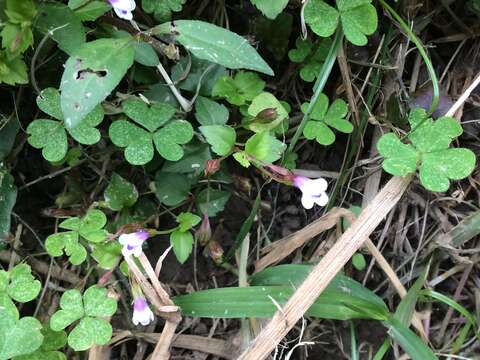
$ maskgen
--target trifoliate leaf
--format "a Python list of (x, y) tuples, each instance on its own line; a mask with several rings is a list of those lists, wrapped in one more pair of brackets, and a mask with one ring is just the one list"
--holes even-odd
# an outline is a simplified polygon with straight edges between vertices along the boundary
[(382, 135), (377, 144), (378, 152), (385, 158), (382, 165), (385, 171), (393, 175), (402, 176), (412, 173), (416, 170), (419, 157), (415, 148), (411, 145), (402, 143), (398, 137), (392, 133)]
[(156, 132), (153, 136), (153, 140), (157, 150), (163, 158), (172, 161), (180, 160), (184, 154), (183, 148), (180, 146), (187, 143), (193, 138), (193, 129), (190, 123), (184, 120), (177, 120), (168, 124)]
[(172, 118), (176, 111), (176, 109), (169, 104), (159, 103), (155, 103), (149, 106), (143, 101), (139, 99), (130, 99), (123, 102), (122, 106), (124, 113), (138, 124), (142, 126), (149, 131), (153, 132), (166, 123)]
[[(317, 100), (310, 115), (310, 119), (307, 123), (303, 131), (304, 136), (308, 139), (316, 139), (319, 144), (326, 145), (331, 145), (335, 140), (335, 135), (329, 127), (335, 128), (337, 130), (344, 133), (351, 133), (353, 130), (353, 125), (344, 118), (347, 114), (348, 110), (347, 104), (341, 99), (336, 99), (329, 108), (329, 98), (323, 92)], [(309, 103), (304, 103), (301, 108), (303, 112), (306, 112)]]
[(117, 120), (110, 125), (109, 132), (109, 136), (111, 140), (116, 146), (125, 147), (125, 157), (128, 162), (133, 165), (143, 165), (152, 160), (154, 154), (154, 150), (152, 142), (152, 135), (139, 127), (125, 120)]
[(29, 135), (28, 141), (30, 145), (38, 149), (42, 149), (42, 154), (45, 159), (51, 162), (56, 162), (62, 160), (66, 155), (68, 147), (66, 132), (63, 126), (60, 122), (46, 119), (37, 119), (30, 123), (26, 130)]
[(339, 14), (337, 10), (323, 1), (321, 0), (310, 0), (304, 10), (304, 15), (305, 21), (316, 34), (322, 37), (328, 37), (332, 35), (335, 31), (337, 27), (339, 18)]

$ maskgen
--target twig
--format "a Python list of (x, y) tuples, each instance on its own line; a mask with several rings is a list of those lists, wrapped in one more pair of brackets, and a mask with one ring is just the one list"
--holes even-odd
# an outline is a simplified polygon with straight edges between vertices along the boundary
[(258, 360), (266, 358), (269, 354), (310, 307), (334, 277), (341, 269), (355, 252), (375, 229), (382, 220), (400, 199), (411, 181), (411, 176), (406, 177), (393, 177), (351, 225), (331, 249), (314, 268), (305, 280), (285, 305), (282, 312), (277, 311), (271, 320), (256, 338), (250, 346), (238, 359)]

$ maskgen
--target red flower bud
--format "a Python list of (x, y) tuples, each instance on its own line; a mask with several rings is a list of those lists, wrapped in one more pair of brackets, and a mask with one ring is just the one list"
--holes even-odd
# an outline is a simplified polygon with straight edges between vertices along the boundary
[(196, 232), (195, 231), (195, 236), (196, 240), (201, 244), (199, 245), (205, 246), (211, 240), (212, 234), (208, 214), (204, 213), (202, 222), (200, 226)]
[(215, 159), (210, 159), (205, 162), (205, 176), (209, 176), (214, 174), (220, 169), (221, 159), (219, 158)]

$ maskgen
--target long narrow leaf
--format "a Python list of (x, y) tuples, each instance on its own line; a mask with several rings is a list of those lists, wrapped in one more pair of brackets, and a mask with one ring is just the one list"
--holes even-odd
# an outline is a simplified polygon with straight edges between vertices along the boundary
[(392, 318), (384, 322), (388, 329), (389, 334), (402, 348), (413, 360), (433, 360), (438, 359), (433, 352), (427, 345), (423, 343), (421, 339), (413, 332), (400, 321), (396, 317), (392, 317)]

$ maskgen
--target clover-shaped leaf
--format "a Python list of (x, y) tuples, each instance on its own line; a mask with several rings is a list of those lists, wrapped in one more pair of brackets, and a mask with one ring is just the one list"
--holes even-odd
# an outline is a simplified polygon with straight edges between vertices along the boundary
[(26, 130), (29, 135), (28, 141), (30, 145), (38, 149), (42, 149), (42, 154), (45, 159), (51, 162), (56, 162), (62, 160), (66, 155), (68, 148), (67, 138), (65, 130), (62, 124), (57, 121), (45, 119), (37, 119), (30, 123)]
[(0, 292), (0, 359), (9, 359), (18, 356), (31, 353), (37, 350), (41, 345), (43, 341), (43, 337), (40, 330), (42, 326), (38, 320), (32, 317), (24, 317), (20, 319), (18, 311), (13, 303), (6, 294)]
[[(37, 119), (30, 123), (26, 131), (30, 136), (28, 140), (30, 144), (34, 147), (42, 150), (42, 154), (45, 159), (51, 162), (57, 162), (63, 159), (67, 153), (68, 147), (67, 137), (63, 121), (63, 115), (60, 105), (60, 94), (58, 90), (53, 88), (45, 88), (37, 98), (37, 106), (44, 112), (59, 121), (47, 119)], [(101, 123), (104, 117), (103, 109), (98, 105), (88, 114), (80, 125), (73, 129), (68, 129), (68, 131), (73, 138), (81, 144), (90, 145), (97, 143), (101, 136), (99, 130), (95, 128)]]
[(25, 355), (17, 356), (12, 359), (16, 360), (67, 360), (66, 356), (61, 352), (57, 350), (65, 346), (67, 342), (67, 335), (65, 331), (53, 331), (48, 325), (44, 325), (40, 332), (43, 336), (43, 342), (39, 349), (31, 353)]
[[(348, 109), (347, 104), (341, 99), (336, 99), (329, 108), (329, 98), (323, 92), (319, 97), (311, 112), (310, 119), (307, 123), (303, 131), (304, 136), (309, 140), (316, 139), (319, 144), (326, 145), (331, 145), (335, 140), (335, 135), (330, 128), (331, 127), (343, 133), (351, 133), (353, 130), (353, 125), (345, 119)], [(306, 112), (309, 103), (304, 103), (302, 106), (302, 111)]]
[(130, 207), (135, 204), (138, 198), (138, 192), (135, 186), (116, 173), (113, 173), (109, 184), (105, 190), (104, 195), (107, 206), (111, 209), (115, 211), (119, 211), (125, 207)]
[(239, 71), (234, 78), (227, 76), (223, 76), (217, 80), (213, 88), (212, 95), (218, 97), (224, 98), (231, 104), (239, 106), (244, 105), (247, 101), (251, 101), (257, 95), (262, 92), (265, 86), (265, 82), (256, 73), (243, 71)]
[(86, 290), (83, 295), (76, 289), (66, 291), (62, 296), (60, 300), (60, 310), (53, 314), (50, 320), (50, 327), (56, 331), (62, 330), (79, 319), (80, 321), (70, 333), (68, 336), (68, 344), (76, 351), (84, 351), (94, 345), (104, 345), (110, 340), (112, 333), (112, 328), (109, 322), (97, 317), (108, 317), (113, 315), (117, 309), (117, 302), (108, 296), (106, 289), (98, 287), (94, 285)]
[(337, 0), (337, 9), (320, 0), (311, 0), (305, 8), (305, 21), (318, 36), (325, 37), (331, 36), (335, 31), (340, 20), (346, 38), (352, 43), (359, 46), (366, 45), (368, 40), (366, 35), (371, 35), (376, 30), (378, 21), (375, 7), (371, 4), (371, 0)]
[(409, 116), (409, 122), (412, 129), (408, 136), (412, 144), (405, 144), (393, 133), (383, 135), (378, 142), (377, 147), (379, 152), (385, 159), (383, 163), (384, 170), (393, 175), (403, 176), (415, 172), (416, 168), (420, 167), (419, 175), (420, 181), (425, 188), (432, 191), (440, 192), (447, 191), (451, 180), (459, 180), (468, 176), (474, 169), (476, 160), (475, 155), (471, 150), (462, 148), (449, 149), (450, 142), (462, 133), (461, 125), (452, 117), (442, 117), (435, 121), (428, 117), (424, 109), (413, 109)]
[(315, 47), (310, 39), (303, 40), (300, 36), (296, 41), (296, 49), (291, 49), (288, 54), (291, 61), (299, 63), (303, 63), (299, 73), (302, 80), (309, 82), (313, 82), (318, 75), (328, 54), (332, 42), (330, 38), (323, 38)]
[(176, 112), (175, 108), (168, 104), (162, 103), (157, 103), (150, 105), (150, 106), (140, 99), (131, 99), (123, 102), (122, 105), (123, 110), (126, 115), (137, 123), (141, 125), (149, 131), (153, 132), (170, 120)]
[(133, 165), (144, 165), (153, 159), (154, 154), (154, 150), (152, 142), (152, 135), (148, 132), (133, 124), (125, 120), (117, 120), (110, 125), (109, 132), (109, 136), (114, 144), (120, 147), (125, 147), (125, 157), (128, 162)]
[(157, 149), (161, 156), (168, 160), (173, 161), (181, 160), (184, 154), (183, 147), (179, 146), (187, 143), (193, 138), (193, 129), (190, 123), (184, 120), (177, 120), (168, 124), (156, 132), (153, 136), (153, 140)]
[(32, 300), (39, 294), (41, 287), (41, 283), (32, 276), (30, 266), (26, 264), (18, 264), (8, 272), (4, 271), (0, 271), (0, 292), (5, 292), (9, 297), (18, 302), (24, 303)]
[(107, 233), (103, 228), (106, 224), (107, 220), (105, 215), (102, 211), (95, 209), (90, 209), (83, 219), (75, 217), (67, 219), (60, 223), (59, 227), (63, 229), (71, 230), (50, 235), (46, 240), (45, 245), (47, 252), (53, 256), (60, 256), (65, 252), (72, 264), (77, 265), (81, 264), (86, 259), (87, 253), (85, 247), (79, 243), (79, 236), (93, 243), (101, 243), (106, 239)]

